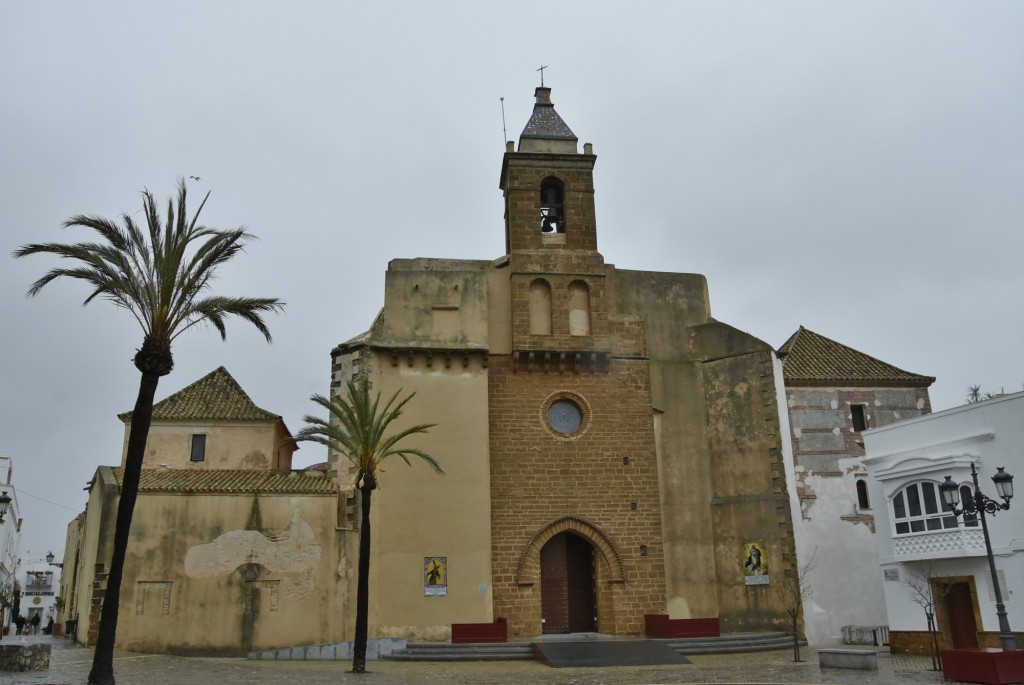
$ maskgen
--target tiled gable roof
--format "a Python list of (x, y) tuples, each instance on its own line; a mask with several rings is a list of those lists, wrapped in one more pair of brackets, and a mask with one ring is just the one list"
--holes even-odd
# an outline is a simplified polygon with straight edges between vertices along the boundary
[[(152, 418), (156, 421), (225, 421), (261, 422), (281, 420), (280, 416), (257, 407), (227, 370), (223, 365), (204, 377), (154, 405)], [(132, 412), (125, 412), (118, 416), (123, 421), (130, 420)]]
[[(142, 469), (139, 489), (140, 493), (250, 494), (326, 495), (335, 493), (337, 489), (333, 481), (322, 474), (312, 474), (296, 471), (277, 470), (197, 469), (159, 469)], [(123, 482), (124, 468), (112, 469), (119, 486)]]
[(929, 387), (936, 378), (905, 371), (802, 327), (782, 345), (778, 352), (783, 364), (783, 373), (786, 384), (839, 385), (844, 384), (858, 386), (902, 386)]

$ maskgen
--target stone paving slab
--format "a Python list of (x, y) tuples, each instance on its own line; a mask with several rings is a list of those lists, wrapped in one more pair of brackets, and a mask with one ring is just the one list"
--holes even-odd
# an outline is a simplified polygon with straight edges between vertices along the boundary
[[(794, 663), (792, 650), (720, 655), (693, 655), (687, 665), (553, 669), (535, 662), (370, 662), (368, 674), (357, 675), (349, 672), (350, 663), (335, 661), (275, 661), (187, 657), (118, 653), (115, 658), (115, 674), (118, 685), (193, 685), (200, 682), (216, 685), (328, 685), (360, 683), (364, 685), (435, 685), (439, 683), (470, 685), (673, 685), (679, 683), (749, 685), (942, 685), (942, 672), (931, 671), (929, 658), (879, 655), (877, 672), (819, 668), (815, 649), (802, 648), (800, 663)], [(38, 636), (52, 645), (50, 671), (0, 675), (0, 685), (85, 685), (93, 651), (68, 644), (67, 639)]]

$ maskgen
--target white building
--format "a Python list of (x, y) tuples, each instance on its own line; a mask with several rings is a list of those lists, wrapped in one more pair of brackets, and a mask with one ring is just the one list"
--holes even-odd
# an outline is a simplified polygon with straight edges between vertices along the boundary
[(12, 607), (7, 604), (14, 599), (14, 584), (20, 538), (20, 513), (14, 488), (11, 484), (12, 472), (12, 458), (0, 455), (0, 505), (4, 510), (0, 512), (0, 625), (5, 635), (13, 617), (11, 613)]
[(810, 645), (826, 645), (846, 641), (883, 643), (884, 627), (888, 625), (881, 572), (878, 567), (874, 501), (869, 495), (861, 432), (931, 412), (929, 389), (935, 378), (906, 371), (801, 326), (778, 350), (782, 361), (792, 450), (787, 469), (798, 563), (804, 583), (804, 632)]
[(20, 611), (28, 622), (36, 615), (40, 616), (39, 631), (41, 633), (51, 619), (57, 621), (56, 599), (59, 587), (59, 568), (49, 564), (44, 555), (28, 551), (22, 557), (18, 566), (17, 576), (21, 591)]
[[(910, 586), (916, 582), (933, 602), (940, 648), (1000, 647), (995, 594), (981, 527), (976, 517), (954, 517), (943, 501), (939, 487), (948, 475), (961, 486), (962, 496), (973, 493), (971, 465), (977, 466), (981, 493), (1001, 503), (991, 478), (1003, 466), (1009, 474), (1024, 474), (1024, 393), (1017, 393), (876, 428), (863, 433), (872, 501), (879, 503), (874, 510), (892, 650), (925, 653), (930, 645), (921, 591), (915, 593)], [(1017, 497), (1008, 509), (986, 517), (1003, 601), (1019, 646), (1024, 629), (1024, 503)]]

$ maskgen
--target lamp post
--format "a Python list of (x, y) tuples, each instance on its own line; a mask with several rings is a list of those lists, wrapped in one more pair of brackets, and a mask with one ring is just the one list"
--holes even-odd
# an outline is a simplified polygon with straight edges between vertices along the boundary
[(56, 567), (61, 568), (63, 567), (63, 563), (54, 563), (55, 555), (50, 550), (45, 557), (48, 565)]
[(12, 498), (8, 495), (6, 491), (3, 491), (0, 495), (0, 523), (4, 523), (4, 515), (6, 514), (11, 502), (12, 502)]
[(998, 467), (996, 475), (992, 477), (998, 496), (1004, 501), (1000, 503), (986, 496), (981, 492), (975, 465), (971, 462), (971, 471), (974, 487), (974, 498), (963, 501), (963, 507), (959, 509), (960, 501), (960, 492), (958, 483), (952, 482), (951, 476), (946, 475), (943, 483), (939, 486), (944, 500), (952, 509), (954, 516), (965, 514), (977, 514), (980, 518), (996, 603), (996, 609), (1000, 631), (1000, 639), (1003, 651), (1012, 651), (1016, 649), (1015, 639), (1011, 631), (1001, 594), (986, 519), (986, 513), (993, 516), (1000, 510), (1008, 510), (1010, 501), (1013, 495), (1013, 476), (1005, 472), (1003, 467)]

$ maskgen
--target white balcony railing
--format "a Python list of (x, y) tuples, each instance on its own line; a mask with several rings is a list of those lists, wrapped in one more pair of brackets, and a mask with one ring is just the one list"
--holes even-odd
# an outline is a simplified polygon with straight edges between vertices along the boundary
[(959, 554), (965, 556), (974, 556), (985, 553), (983, 531), (977, 527), (971, 527), (897, 536), (893, 536), (894, 553), (897, 561), (906, 561), (939, 555), (946, 556), (955, 556)]

